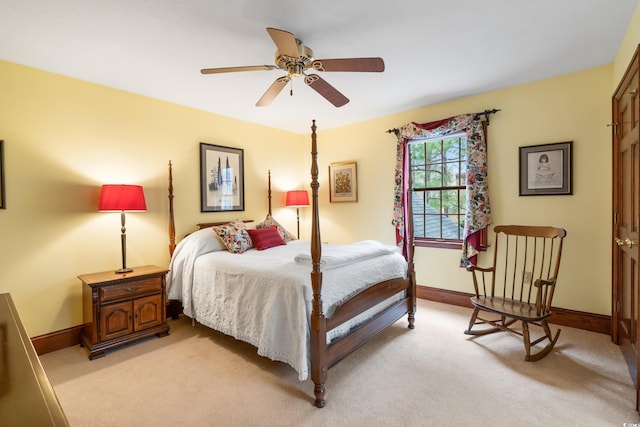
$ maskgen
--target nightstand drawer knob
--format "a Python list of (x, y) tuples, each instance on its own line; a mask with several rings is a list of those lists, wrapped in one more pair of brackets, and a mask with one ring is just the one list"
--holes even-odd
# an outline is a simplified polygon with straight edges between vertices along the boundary
[(139, 286), (130, 286), (132, 287), (127, 287), (125, 288), (126, 292), (134, 292), (138, 290), (139, 288)]

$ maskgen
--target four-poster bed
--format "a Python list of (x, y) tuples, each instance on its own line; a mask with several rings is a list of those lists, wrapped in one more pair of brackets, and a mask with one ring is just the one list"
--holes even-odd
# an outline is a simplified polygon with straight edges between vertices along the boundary
[[(241, 255), (211, 248), (217, 244), (210, 241), (199, 246), (208, 248), (195, 255), (187, 252), (185, 241), (214, 238), (214, 233), (204, 230), (222, 223), (198, 224), (199, 229), (176, 246), (173, 212), (173, 194), (171, 162), (169, 166), (169, 247), (172, 257), (168, 282), (169, 298), (180, 299), (186, 315), (210, 327), (255, 345), (259, 354), (288, 363), (298, 371), (301, 381), (309, 374), (314, 383), (315, 406), (322, 408), (325, 404), (325, 385), (328, 369), (402, 317), (408, 314), (408, 327), (413, 330), (415, 320), (416, 294), (412, 244), (408, 244), (406, 259), (394, 248), (371, 240), (348, 245), (321, 244), (318, 191), (317, 134), (314, 120), (311, 127), (311, 164), (312, 222), (310, 243), (292, 240), (267, 250), (250, 250)], [(232, 310), (230, 300), (243, 307), (240, 314), (222, 312)], [(269, 219), (271, 215), (271, 177), (269, 172), (268, 181)], [(215, 277), (214, 284), (199, 284), (207, 277)], [(278, 347), (290, 341), (295, 345), (290, 350)], [(275, 271), (260, 268), (275, 265)], [(237, 324), (249, 324), (246, 331)], [(413, 236), (410, 228), (405, 235)]]

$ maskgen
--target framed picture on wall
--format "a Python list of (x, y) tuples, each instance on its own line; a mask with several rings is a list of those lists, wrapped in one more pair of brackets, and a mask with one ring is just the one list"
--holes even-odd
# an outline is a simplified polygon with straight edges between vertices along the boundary
[(4, 141), (0, 139), (0, 209), (6, 209), (5, 185), (4, 161)]
[(519, 147), (519, 196), (538, 195), (572, 195), (572, 141), (556, 143)]
[(244, 211), (244, 172), (243, 149), (220, 146), (200, 142), (200, 166), (201, 212)]
[(357, 202), (357, 165), (355, 161), (350, 161), (348, 162), (341, 162), (331, 163), (329, 166), (329, 176), (330, 202)]

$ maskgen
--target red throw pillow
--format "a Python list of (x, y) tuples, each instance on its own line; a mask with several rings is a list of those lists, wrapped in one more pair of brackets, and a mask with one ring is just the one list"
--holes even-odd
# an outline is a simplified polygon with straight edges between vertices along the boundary
[(246, 230), (249, 234), (257, 250), (262, 250), (281, 245), (286, 245), (285, 241), (282, 238), (276, 226), (272, 226), (267, 228), (253, 229), (248, 229)]

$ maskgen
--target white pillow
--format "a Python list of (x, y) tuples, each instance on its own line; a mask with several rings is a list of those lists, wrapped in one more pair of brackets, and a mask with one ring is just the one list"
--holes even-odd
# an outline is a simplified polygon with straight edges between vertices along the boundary
[(190, 251), (194, 251), (198, 254), (202, 254), (222, 250), (226, 250), (226, 247), (211, 227), (208, 227), (194, 232), (186, 236), (180, 243), (188, 247)]
[(190, 233), (178, 243), (173, 253), (169, 266), (169, 272), (166, 277), (167, 289), (167, 294), (170, 299), (182, 300), (183, 288), (187, 289), (191, 287), (193, 275), (193, 267), (199, 255), (216, 251), (226, 250), (226, 247), (210, 227)]

